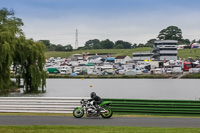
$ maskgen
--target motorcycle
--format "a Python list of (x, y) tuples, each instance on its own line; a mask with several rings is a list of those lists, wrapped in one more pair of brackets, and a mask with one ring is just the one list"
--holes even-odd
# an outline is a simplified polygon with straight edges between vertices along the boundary
[(109, 118), (111, 117), (113, 113), (109, 105), (112, 103), (109, 101), (105, 101), (98, 105), (98, 110), (99, 108), (98, 112), (96, 108), (94, 105), (94, 101), (89, 101), (82, 99), (80, 102), (82, 106), (80, 107), (76, 107), (73, 111), (73, 115), (75, 118), (79, 118), (83, 117), (85, 112), (86, 112), (86, 116), (89, 117), (93, 116), (97, 117), (101, 115), (104, 118)]

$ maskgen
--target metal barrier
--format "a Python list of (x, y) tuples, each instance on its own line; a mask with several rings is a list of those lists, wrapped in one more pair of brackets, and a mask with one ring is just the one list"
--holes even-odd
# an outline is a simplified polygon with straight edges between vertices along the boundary
[(27, 112), (46, 113), (72, 113), (74, 108), (78, 106), (80, 106), (80, 100), (83, 99), (88, 99), (88, 97), (0, 97), (0, 112)]
[[(105, 98), (102, 100), (107, 101), (112, 101), (112, 103), (111, 107), (113, 111), (113, 112), (129, 114), (131, 113), (134, 114), (159, 114), (166, 115), (164, 114), (175, 115), (200, 115), (200, 100), (153, 100), (131, 99), (107, 99)], [(49, 113), (72, 113), (73, 109), (80, 106), (80, 100), (83, 99), (89, 99), (89, 97), (0, 97), (0, 112), (28, 112)]]
[(133, 114), (159, 114), (166, 115), (164, 114), (171, 115), (200, 115), (200, 100), (152, 100), (134, 99), (103, 99), (106, 101), (112, 101), (112, 103), (113, 103), (111, 107), (114, 113), (115, 112), (128, 114), (132, 113)]

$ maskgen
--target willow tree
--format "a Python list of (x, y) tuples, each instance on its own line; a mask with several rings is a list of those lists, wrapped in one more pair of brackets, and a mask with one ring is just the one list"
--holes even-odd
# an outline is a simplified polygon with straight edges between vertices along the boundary
[(14, 63), (16, 69), (17, 68), (18, 68), (22, 71), (16, 72), (22, 74), (22, 78), (24, 79), (25, 89), (26, 87), (26, 92), (38, 92), (38, 88), (41, 86), (42, 87), (42, 91), (44, 91), (44, 87), (46, 83), (46, 74), (44, 70), (44, 65), (45, 61), (44, 52), (45, 47), (42, 43), (38, 42), (35, 42), (31, 39), (27, 40), (24, 35), (22, 31), (21, 26), (23, 26), (23, 23), (21, 19), (14, 17), (14, 13), (13, 11), (9, 11), (5, 8), (4, 8), (0, 10), (0, 90), (5, 90), (9, 89), (10, 81), (10, 69), (11, 63)]
[(19, 68), (23, 78), (25, 87), (26, 88), (26, 92), (38, 92), (39, 85), (40, 86), (42, 87), (42, 91), (44, 92), (44, 87), (46, 84), (46, 73), (44, 70), (45, 60), (44, 51), (45, 47), (43, 43), (39, 42), (35, 42), (31, 39), (28, 40), (23, 37), (20, 37), (18, 40), (17, 44), (16, 42), (16, 47), (14, 59), (14, 64)]
[(17, 36), (19, 36), (23, 35), (22, 31), (20, 28), (23, 24), (21, 20), (21, 19), (14, 17), (14, 13), (13, 11), (9, 11), (5, 8), (4, 8), (0, 10), (0, 90), (3, 91), (7, 91), (5, 90), (9, 89), (10, 83), (10, 67), (13, 60), (13, 56), (15, 51), (15, 44)]

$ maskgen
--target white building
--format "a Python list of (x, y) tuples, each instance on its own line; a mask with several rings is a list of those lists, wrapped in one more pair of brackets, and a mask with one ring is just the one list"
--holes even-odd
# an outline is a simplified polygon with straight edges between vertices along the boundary
[(156, 60), (161, 60), (159, 61), (166, 60), (177, 60), (177, 41), (175, 40), (163, 40), (159, 41), (155, 41), (153, 46), (153, 50), (152, 52), (154, 53), (153, 58)]
[(150, 52), (134, 52), (136, 53), (132, 53), (133, 57), (133, 59), (132, 57), (133, 61), (139, 61), (148, 60), (152, 60), (151, 56), (154, 54)]
[(132, 61), (132, 59), (128, 56), (117, 56), (115, 59), (115, 63), (118, 63), (125, 64)]

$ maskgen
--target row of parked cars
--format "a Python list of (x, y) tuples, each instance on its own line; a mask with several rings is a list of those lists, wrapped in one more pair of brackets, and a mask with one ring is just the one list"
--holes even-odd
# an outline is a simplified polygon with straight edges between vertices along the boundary
[(182, 71), (181, 67), (177, 67), (171, 68), (172, 67), (168, 68), (161, 68), (151, 69), (151, 74), (163, 74), (164, 73), (171, 74), (175, 73), (175, 74), (179, 73), (183, 73), (183, 69)]
[(191, 68), (189, 69), (189, 73), (200, 73), (200, 65), (198, 65), (194, 68)]

